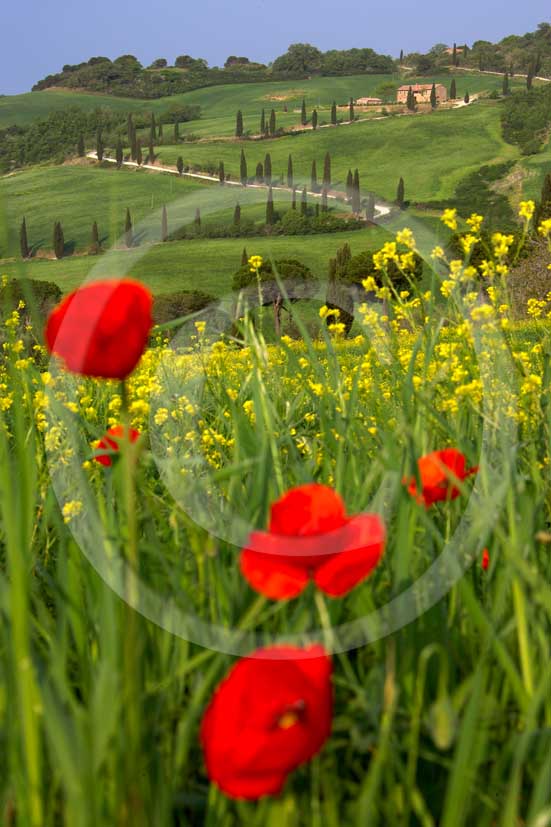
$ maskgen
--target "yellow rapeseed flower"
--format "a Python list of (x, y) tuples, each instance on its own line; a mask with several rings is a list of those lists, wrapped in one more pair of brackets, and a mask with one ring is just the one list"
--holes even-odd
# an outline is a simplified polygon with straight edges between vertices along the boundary
[(532, 199), (527, 201), (522, 201), (519, 206), (519, 217), (524, 218), (528, 222), (532, 220), (535, 210), (535, 203)]
[(441, 218), (442, 223), (446, 226), (452, 231), (456, 231), (458, 226), (457, 219), (457, 209), (446, 209), (442, 215)]

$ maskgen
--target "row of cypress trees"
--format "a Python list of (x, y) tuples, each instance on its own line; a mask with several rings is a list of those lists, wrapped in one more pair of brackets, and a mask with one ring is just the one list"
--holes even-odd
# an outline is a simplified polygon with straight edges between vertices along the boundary
[[(274, 137), (277, 133), (277, 118), (275, 110), (272, 108), (268, 119), (264, 107), (261, 112), (259, 134), (268, 137)], [(317, 129), (319, 121), (318, 111), (314, 107), (309, 120), (306, 105), (306, 100), (302, 99), (300, 122), (302, 126), (307, 126), (310, 122), (314, 130)], [(236, 116), (235, 137), (240, 138), (244, 136), (244, 119), (242, 110), (238, 110)], [(338, 125), (337, 105), (335, 101), (331, 105), (330, 123), (333, 125)], [(350, 98), (349, 105), (349, 121), (355, 120), (354, 102), (353, 98)]]
[[(57, 259), (63, 258), (65, 251), (65, 238), (61, 221), (54, 221), (52, 246)], [(32, 248), (29, 241), (26, 218), (24, 216), (20, 226), (19, 237), (20, 251), (22, 259), (29, 259), (32, 254)], [(135, 246), (136, 240), (133, 229), (133, 223), (130, 210), (128, 207), (125, 214), (124, 237), (125, 246), (129, 248)], [(101, 252), (101, 242), (99, 236), (98, 224), (94, 220), (91, 231), (91, 241), (89, 249), (89, 254), (97, 254)], [(161, 241), (166, 242), (169, 236), (167, 207), (163, 206), (161, 214)]]

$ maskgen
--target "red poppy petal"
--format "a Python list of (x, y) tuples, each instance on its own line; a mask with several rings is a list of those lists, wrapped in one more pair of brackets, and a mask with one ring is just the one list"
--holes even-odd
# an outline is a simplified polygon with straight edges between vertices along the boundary
[[(252, 588), (261, 594), (271, 599), (278, 600), (289, 599), (297, 596), (305, 589), (309, 579), (307, 570), (297, 565), (293, 565), (282, 555), (267, 554), (249, 549), (245, 549), (241, 552), (240, 563), (241, 572)], [(259, 534), (251, 536), (257, 546)]]
[(318, 567), (314, 574), (314, 581), (318, 588), (332, 597), (341, 597), (350, 591), (370, 574), (379, 562), (384, 551), (386, 533), (384, 523), (378, 515), (370, 514), (363, 514), (350, 519), (346, 532), (349, 536), (347, 547), (327, 560)]
[(346, 512), (344, 504), (338, 493), (328, 486), (312, 483), (295, 488), (289, 491), (278, 501), (272, 505), (269, 529), (272, 533), (288, 536), (305, 536), (323, 533), (337, 529), (346, 523)]

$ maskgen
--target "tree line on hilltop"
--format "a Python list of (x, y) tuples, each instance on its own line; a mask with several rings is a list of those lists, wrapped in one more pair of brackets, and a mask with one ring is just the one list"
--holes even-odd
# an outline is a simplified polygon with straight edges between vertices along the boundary
[(535, 31), (520, 35), (510, 35), (495, 43), (481, 39), (475, 40), (472, 45), (454, 43), (452, 47), (442, 43), (435, 44), (427, 53), (414, 52), (400, 55), (400, 64), (414, 69), (418, 74), (433, 74), (451, 67), (507, 73), (511, 76), (523, 74), (533, 78), (537, 76), (551, 77), (551, 24), (545, 22), (539, 24)]
[(33, 85), (33, 92), (54, 87), (75, 88), (123, 96), (143, 98), (157, 98), (181, 93), (203, 87), (222, 84), (306, 78), (312, 74), (329, 75), (346, 75), (360, 73), (392, 73), (395, 69), (395, 61), (389, 56), (380, 55), (371, 49), (331, 50), (325, 53), (308, 44), (292, 44), (284, 55), (280, 56), (270, 66), (252, 62), (246, 57), (229, 56), (223, 68), (209, 66), (206, 60), (185, 55), (176, 58), (174, 66), (169, 66), (166, 58), (158, 58), (148, 67), (144, 67), (134, 55), (123, 55), (113, 60), (99, 55), (77, 65), (65, 65), (59, 73), (50, 74)]

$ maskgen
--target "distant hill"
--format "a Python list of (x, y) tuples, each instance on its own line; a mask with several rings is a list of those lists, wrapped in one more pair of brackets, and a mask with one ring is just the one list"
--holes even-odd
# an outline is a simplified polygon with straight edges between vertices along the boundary
[(124, 55), (112, 61), (106, 57), (92, 57), (89, 61), (74, 65), (65, 65), (61, 72), (47, 76), (33, 86), (33, 91), (55, 88), (66, 88), (134, 98), (153, 99), (186, 92), (199, 88), (223, 84), (301, 79), (316, 75), (386, 74), (395, 71), (395, 61), (389, 56), (380, 55), (371, 49), (332, 50), (324, 53), (309, 44), (295, 44), (290, 46), (286, 54), (278, 57), (271, 67), (251, 62), (245, 57), (229, 56), (223, 68), (209, 67), (205, 60), (185, 55), (177, 57), (174, 66), (169, 66), (165, 58), (158, 58), (146, 69), (134, 55)]

